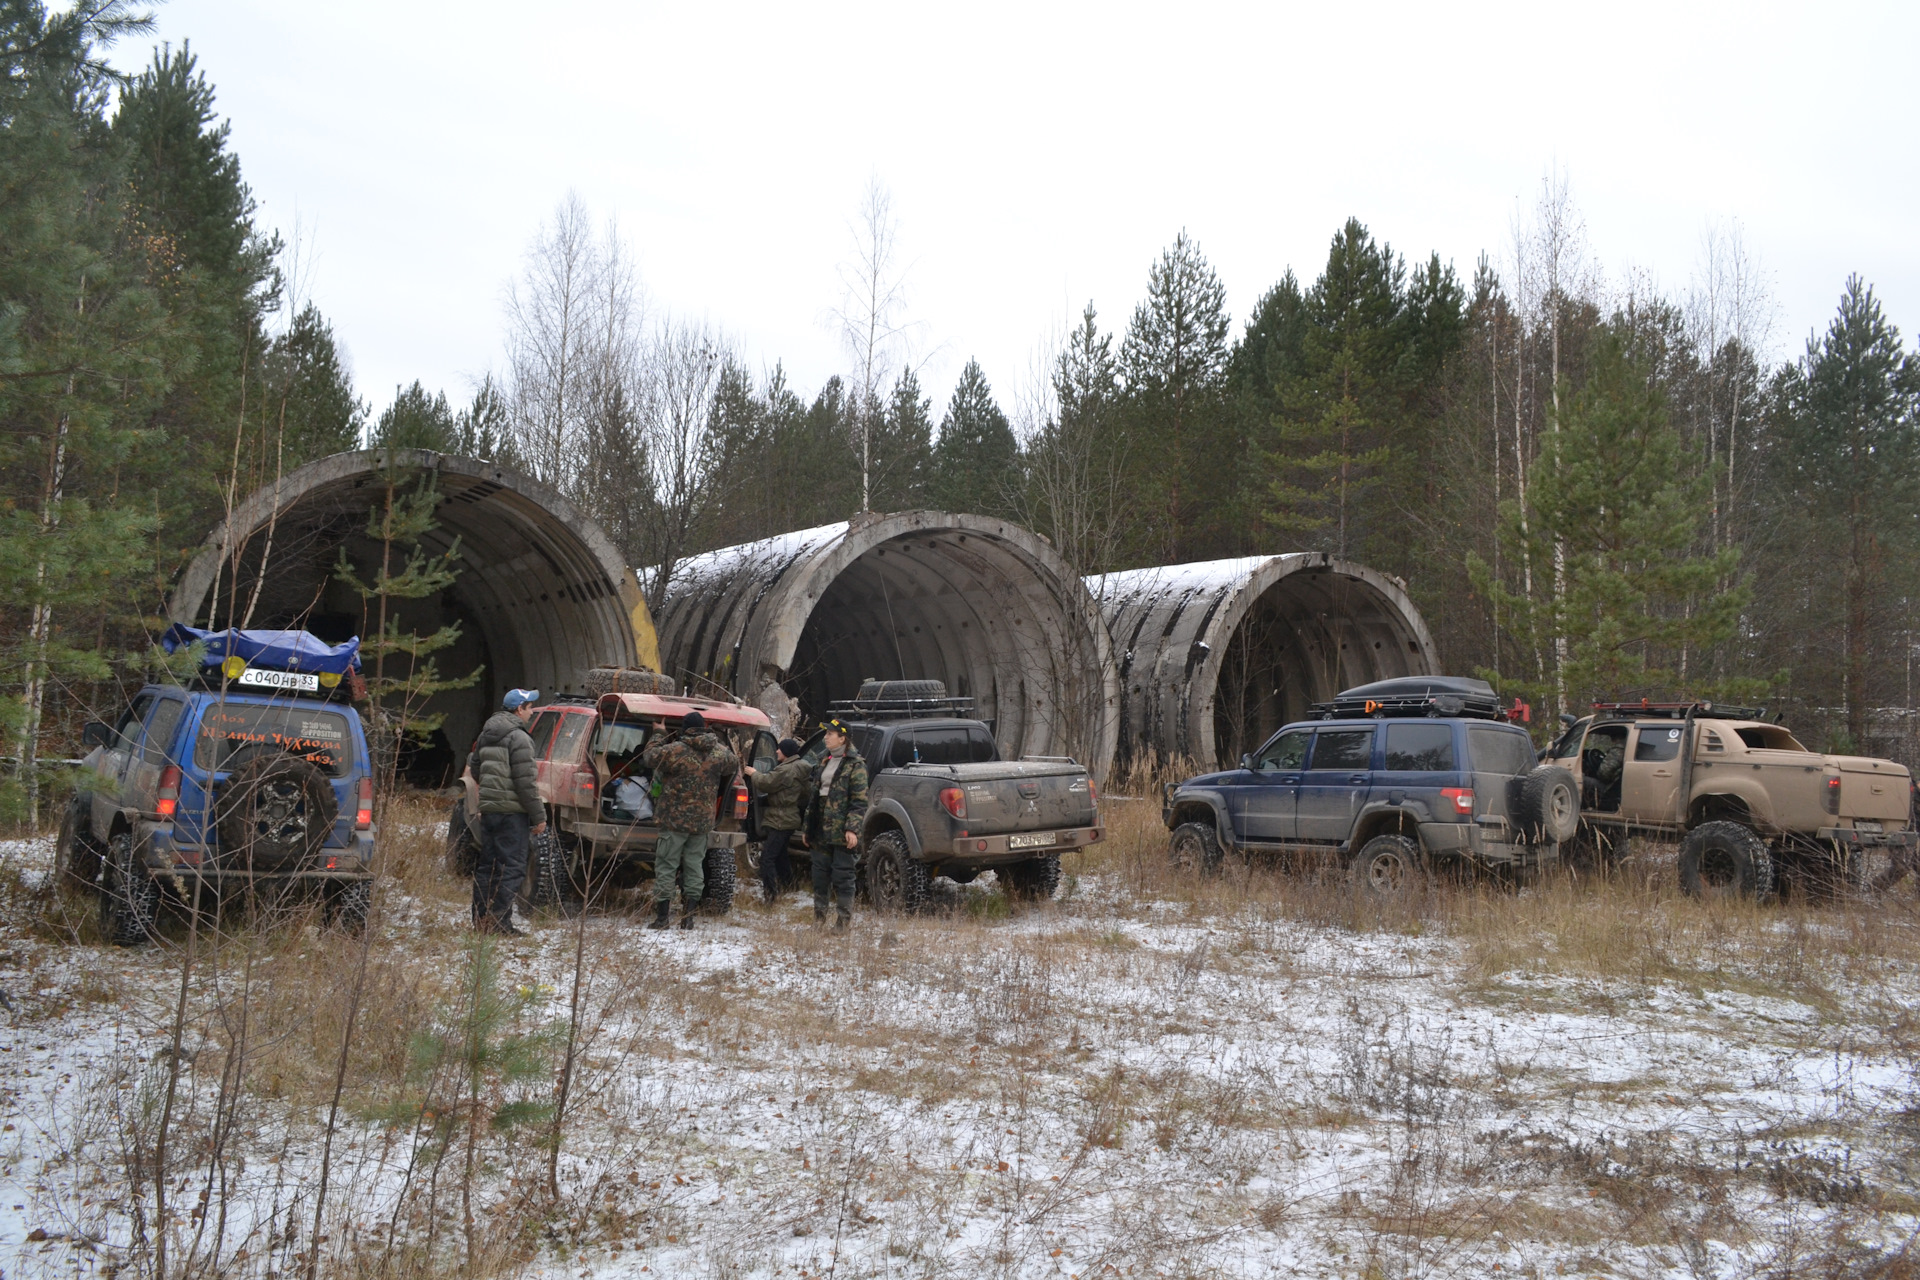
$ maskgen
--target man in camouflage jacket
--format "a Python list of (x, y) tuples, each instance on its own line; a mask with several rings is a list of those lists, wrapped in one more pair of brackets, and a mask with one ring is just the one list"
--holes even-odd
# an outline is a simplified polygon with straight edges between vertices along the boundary
[(812, 850), (812, 880), (816, 921), (824, 923), (830, 888), (837, 906), (835, 930), (845, 930), (850, 924), (859, 838), (868, 807), (868, 773), (866, 763), (850, 741), (846, 726), (836, 718), (823, 724), (825, 752), (814, 766), (808, 793), (808, 834)]
[(645, 750), (640, 764), (653, 773), (655, 821), (660, 829), (654, 860), (656, 915), (649, 928), (667, 928), (675, 884), (681, 885), (683, 896), (681, 928), (690, 930), (704, 887), (704, 859), (721, 785), (733, 779), (740, 765), (737, 756), (708, 731), (700, 711), (691, 711), (683, 718), (678, 735), (663, 736)]

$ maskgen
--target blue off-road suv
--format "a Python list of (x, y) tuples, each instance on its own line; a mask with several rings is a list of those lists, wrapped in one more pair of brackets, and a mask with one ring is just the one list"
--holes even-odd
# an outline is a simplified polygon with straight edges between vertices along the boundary
[(364, 727), (348, 699), (361, 683), (357, 639), (335, 646), (300, 631), (206, 631), (175, 625), (162, 640), (168, 651), (202, 645), (200, 671), (187, 686), (147, 685), (113, 724), (91, 722), (83, 731), (87, 783), (69, 801), (56, 846), (56, 882), (98, 896), (103, 936), (113, 944), (134, 945), (152, 934), (163, 893), (206, 907), (234, 894), (307, 884), (323, 891), (328, 916), (336, 925), (357, 933), (366, 922), (373, 877), (372, 775)]
[(1552, 862), (1579, 827), (1579, 792), (1573, 777), (1562, 767), (1537, 767), (1534, 745), (1484, 682), (1451, 676), (1392, 679), (1352, 689), (1315, 708), (1321, 719), (1285, 725), (1235, 769), (1200, 776), (1167, 788), (1163, 807), (1175, 867), (1190, 873), (1214, 873), (1228, 852), (1338, 855), (1350, 869), (1355, 889), (1370, 896), (1393, 898), (1425, 882), (1434, 861), (1459, 859), (1525, 873)]

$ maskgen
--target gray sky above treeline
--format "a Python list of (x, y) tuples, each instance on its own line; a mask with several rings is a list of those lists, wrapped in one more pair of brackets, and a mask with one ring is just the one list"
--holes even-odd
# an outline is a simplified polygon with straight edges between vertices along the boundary
[[(1737, 221), (1777, 300), (1771, 354), (1791, 354), (1831, 313), (1849, 271), (1866, 276), (1910, 341), (1920, 312), (1920, 149), (1915, 148), (1920, 7), (1911, 4), (1295, 5), (396, 5), (337, 0), (319, 6), (176, 0), (160, 9), (157, 41), (192, 41), (267, 222), (310, 249), (310, 290), (349, 351), (361, 392), (377, 409), (414, 377), (460, 401), (502, 357), (502, 294), (538, 227), (569, 189), (621, 227), (654, 309), (722, 326), (756, 371), (779, 359), (805, 394), (848, 366), (832, 323), (857, 207), (872, 176), (892, 193), (925, 387), (941, 404), (965, 359), (976, 356), (1006, 403), (1042, 345), (1093, 299), (1107, 327), (1123, 328), (1155, 256), (1185, 227), (1221, 273), (1237, 323), (1289, 266), (1311, 283), (1335, 229), (1350, 214), (1411, 258), (1436, 250), (1466, 278), (1483, 251), (1502, 264), (1551, 167), (1567, 174), (1592, 256), (1616, 289), (1632, 273), (1681, 298), (1699, 266), (1706, 229)], [(124, 67), (150, 55), (143, 41), (116, 51)]]

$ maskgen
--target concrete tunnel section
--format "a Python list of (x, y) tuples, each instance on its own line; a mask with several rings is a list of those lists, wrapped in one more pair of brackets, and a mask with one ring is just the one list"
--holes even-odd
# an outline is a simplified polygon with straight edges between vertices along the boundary
[(826, 714), (832, 702), (853, 697), (864, 679), (937, 679), (953, 695), (974, 698), (976, 716), (991, 723), (1003, 755), (1072, 755), (1103, 776), (1115, 750), (1117, 697), (1109, 638), (1092, 597), (1045, 540), (1012, 522), (982, 516), (917, 511), (871, 515), (715, 551), (681, 562), (670, 577), (659, 619), (662, 670), (695, 689), (715, 686), (763, 706), (774, 683), (813, 721)]
[[(365, 580), (377, 569), (382, 545), (368, 534), (369, 515), (383, 507), (390, 473), (402, 494), (429, 479), (438, 491), (434, 529), (420, 540), (430, 555), (443, 552), (458, 539), (457, 575), (451, 585), (430, 597), (390, 602), (401, 630), (428, 633), (454, 622), (462, 627), (458, 642), (434, 656), (443, 678), (483, 669), (473, 688), (440, 693), (424, 709), (445, 717), (441, 737), (430, 749), (434, 758), (409, 773), (418, 782), (462, 765), (467, 745), (508, 687), (534, 687), (548, 695), (582, 693), (584, 671), (602, 665), (659, 667), (654, 629), (634, 575), (601, 529), (551, 488), (496, 463), (420, 450), (369, 450), (319, 459), (252, 495), (208, 537), (169, 598), (170, 619), (199, 625), (307, 628), (332, 642), (378, 630), (356, 591), (336, 577), (335, 564), (343, 549)], [(395, 555), (396, 572), (406, 557), (402, 547)]]
[(1085, 581), (1107, 620), (1119, 670), (1119, 751), (1122, 761), (1186, 759), (1203, 768), (1231, 765), (1288, 721), (1307, 718), (1312, 705), (1356, 685), (1390, 677), (1439, 674), (1431, 635), (1401, 580), (1322, 553), (1301, 553), (1194, 563), (1089, 576)]

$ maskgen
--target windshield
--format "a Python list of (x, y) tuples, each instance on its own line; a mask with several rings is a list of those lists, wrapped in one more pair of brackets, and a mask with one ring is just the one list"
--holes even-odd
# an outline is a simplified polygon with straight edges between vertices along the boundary
[(228, 702), (208, 705), (196, 731), (194, 761), (199, 769), (211, 772), (230, 771), (237, 756), (251, 748), (275, 748), (303, 757), (333, 777), (344, 776), (352, 762), (353, 753), (347, 718), (340, 713), (304, 705), (265, 705)]

